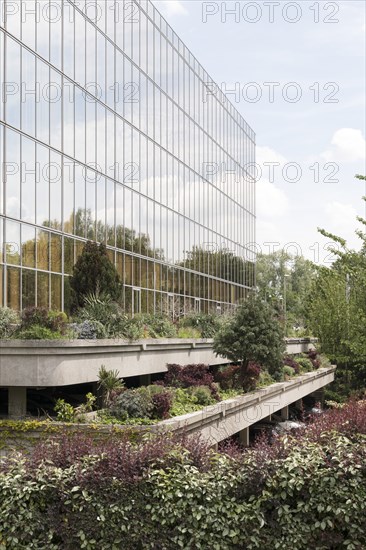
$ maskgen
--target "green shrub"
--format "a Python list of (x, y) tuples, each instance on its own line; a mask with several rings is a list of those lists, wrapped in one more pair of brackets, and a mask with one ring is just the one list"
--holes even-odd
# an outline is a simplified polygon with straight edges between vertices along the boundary
[(64, 312), (49, 310), (44, 307), (30, 307), (23, 310), (21, 314), (21, 322), (20, 331), (23, 332), (34, 327), (41, 327), (55, 333), (56, 338), (66, 333), (68, 317)]
[(169, 318), (165, 316), (160, 314), (154, 315), (143, 315), (134, 317), (135, 320), (140, 318), (142, 323), (144, 332), (146, 337), (155, 338), (170, 338), (176, 336), (177, 332), (175, 327)]
[(19, 321), (17, 313), (13, 310), (9, 308), (5, 307), (0, 307), (0, 339), (5, 339), (10, 337), (13, 333), (15, 329), (14, 325), (16, 325)]
[(322, 369), (323, 368), (331, 367), (332, 366), (331, 362), (328, 357), (323, 354), (320, 354), (319, 358), (321, 365)]
[(179, 328), (192, 328), (197, 330), (200, 334), (202, 338), (213, 338), (220, 325), (220, 319), (217, 315), (198, 313), (185, 316), (179, 320)]
[(178, 389), (174, 389), (174, 394), (173, 401), (170, 413), (171, 413), (171, 416), (177, 416), (197, 411), (202, 409), (202, 406), (198, 404), (197, 399), (191, 392), (189, 389), (176, 388)]
[(296, 358), (296, 361), (300, 367), (300, 372), (310, 372), (314, 370), (312, 362), (308, 358), (298, 357), (300, 358)]
[(202, 337), (200, 332), (197, 328), (189, 327), (182, 327), (178, 329), (178, 333), (177, 334), (178, 338), (187, 339), (197, 339)]
[(263, 387), (265, 387), (275, 383), (275, 379), (265, 370), (262, 370), (259, 377), (258, 386)]
[(28, 328), (20, 330), (16, 332), (16, 338), (23, 340), (51, 340), (62, 339), (63, 337), (62, 333), (55, 332), (48, 328), (38, 325), (33, 325)]
[(213, 400), (212, 394), (210, 390), (207, 386), (196, 386), (189, 389), (190, 393), (191, 394), (193, 398), (195, 398), (197, 404), (201, 406), (207, 406), (213, 404), (217, 402), (214, 398)]
[(97, 399), (97, 397), (90, 392), (88, 392), (85, 397), (86, 401), (79, 406), (75, 409), (76, 415), (82, 417), (84, 414), (89, 413), (93, 411), (95, 407)]
[[(125, 314), (120, 305), (107, 295), (88, 294), (84, 299), (84, 306), (77, 311), (77, 318), (79, 325), (88, 321), (89, 323), (100, 324), (104, 327), (104, 337), (111, 338), (121, 338), (131, 340), (136, 340), (148, 336), (148, 332), (144, 322), (145, 317), (138, 315), (132, 318)], [(86, 333), (91, 333), (88, 326)]]
[(241, 363), (241, 377), (243, 380), (250, 363), (255, 363), (268, 370), (272, 376), (281, 370), (283, 362), (284, 340), (283, 327), (274, 308), (270, 303), (264, 302), (258, 294), (252, 293), (236, 310), (234, 316), (223, 324), (220, 329), (215, 335), (213, 348), (216, 354), (228, 359), (232, 362)]
[(136, 389), (131, 389), (123, 391), (114, 401), (110, 408), (110, 413), (118, 419), (122, 421), (126, 421), (130, 418), (151, 418), (153, 406), (149, 392), (146, 388), (140, 388)]
[(127, 318), (124, 325), (121, 329), (119, 336), (132, 341), (141, 339), (147, 336), (148, 332), (145, 329), (145, 325), (142, 318), (138, 316), (131, 318)]
[(61, 332), (59, 333), (63, 334), (66, 332), (68, 320), (66, 313), (58, 311), (50, 310), (48, 313), (47, 324), (48, 328), (56, 332)]
[(98, 389), (101, 391), (103, 399), (103, 403), (105, 407), (110, 407), (115, 398), (124, 390), (124, 381), (120, 378), (119, 371), (115, 370), (107, 370), (103, 364), (99, 369), (98, 376)]
[(128, 316), (125, 315), (119, 304), (112, 300), (111, 296), (105, 295), (89, 294), (84, 297), (84, 304), (82, 308), (78, 310), (76, 318), (79, 323), (84, 321), (95, 322), (102, 324), (107, 337), (118, 337), (123, 331), (125, 326), (128, 322)]
[(295, 375), (295, 371), (292, 367), (285, 365), (282, 369), (283, 375), (286, 377), (293, 377)]
[(61, 422), (64, 422), (71, 423), (75, 421), (76, 412), (73, 406), (65, 401), (64, 399), (58, 399), (55, 405), (54, 410), (57, 414), (57, 420)]

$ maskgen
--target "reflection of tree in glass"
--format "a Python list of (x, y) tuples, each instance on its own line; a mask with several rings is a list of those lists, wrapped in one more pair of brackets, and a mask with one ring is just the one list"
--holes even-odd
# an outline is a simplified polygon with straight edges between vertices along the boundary
[(222, 249), (218, 251), (212, 251), (195, 245), (189, 253), (188, 251), (188, 258), (178, 264), (183, 267), (229, 281), (241, 284), (245, 284), (252, 286), (254, 278), (254, 264), (241, 257), (234, 255), (234, 253), (227, 249)]

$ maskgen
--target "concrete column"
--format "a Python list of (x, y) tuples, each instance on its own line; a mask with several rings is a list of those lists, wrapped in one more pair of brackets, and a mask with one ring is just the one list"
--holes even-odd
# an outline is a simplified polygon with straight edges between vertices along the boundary
[(280, 410), (280, 414), (282, 421), (286, 421), (289, 420), (289, 408), (287, 405)]
[(140, 386), (146, 386), (151, 384), (151, 374), (144, 374), (146, 375), (141, 375), (139, 376), (139, 380)]
[(17, 418), (25, 416), (27, 411), (27, 387), (8, 387), (8, 413), (9, 417)]
[(250, 443), (249, 434), (250, 436), (249, 427), (248, 427), (246, 428), (245, 428), (239, 432), (239, 441), (242, 446), (248, 447)]

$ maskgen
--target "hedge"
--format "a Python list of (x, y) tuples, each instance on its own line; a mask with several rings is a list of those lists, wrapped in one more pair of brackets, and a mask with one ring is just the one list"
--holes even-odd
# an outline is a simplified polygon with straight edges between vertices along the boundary
[(103, 550), (174, 549), (178, 548), (230, 550), (239, 549), (283, 550), (364, 549), (366, 545), (366, 485), (365, 406), (360, 407), (358, 433), (348, 419), (354, 418), (356, 405), (352, 404), (350, 408), (333, 414), (334, 426), (320, 432), (316, 423), (303, 433), (276, 439), (270, 446), (267, 441), (260, 441), (255, 448), (242, 452), (232, 446), (219, 453), (211, 451), (201, 440), (178, 439), (161, 435), (150, 436), (136, 444), (120, 439), (92, 445), (81, 437), (55, 440), (38, 448), (31, 459), (18, 456), (3, 463), (0, 474), (0, 549), (69, 549), (82, 548)]

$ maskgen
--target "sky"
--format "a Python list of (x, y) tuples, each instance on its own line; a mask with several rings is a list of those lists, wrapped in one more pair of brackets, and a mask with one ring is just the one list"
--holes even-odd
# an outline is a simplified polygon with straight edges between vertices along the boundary
[(155, 0), (154, 4), (202, 65), (221, 88), (256, 133), (257, 185), (257, 250), (265, 253), (282, 249), (294, 254), (301, 254), (317, 263), (330, 265), (335, 258), (329, 251), (329, 240), (317, 233), (318, 226), (343, 237), (351, 248), (359, 248), (360, 240), (354, 233), (360, 226), (355, 217), (365, 217), (365, 204), (361, 198), (366, 192), (364, 183), (354, 178), (355, 174), (366, 174), (365, 110), (366, 42), (365, 36), (366, 4), (363, 0), (317, 1), (300, 0), (296, 2), (274, 1), (208, 2), (199, 0)]

